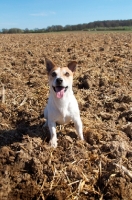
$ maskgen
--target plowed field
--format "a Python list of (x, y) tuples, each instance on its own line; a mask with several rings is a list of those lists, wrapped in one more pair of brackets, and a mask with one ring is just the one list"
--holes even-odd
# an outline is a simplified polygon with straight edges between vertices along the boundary
[[(69, 200), (73, 199), (84, 200), (121, 200), (132, 200), (132, 93), (132, 33), (99, 33), (77, 32), (67, 33), (25, 34), (9, 35), (0, 34), (0, 199), (3, 200)], [(41, 129), (44, 123), (43, 110), (46, 105), (49, 93), (48, 80), (45, 67), (45, 56), (51, 59), (57, 66), (66, 66), (69, 61), (76, 60), (78, 64), (77, 70), (74, 79), (73, 89), (79, 104), (83, 124), (84, 142), (79, 140), (72, 123), (57, 127), (58, 145), (56, 149), (50, 147), (48, 143), (49, 139), (49, 129)]]

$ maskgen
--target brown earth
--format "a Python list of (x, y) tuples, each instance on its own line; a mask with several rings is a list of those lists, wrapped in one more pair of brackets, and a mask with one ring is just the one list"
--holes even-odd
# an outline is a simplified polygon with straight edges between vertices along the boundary
[[(132, 33), (106, 33), (72, 32), (70, 33), (30, 34), (24, 35), (0, 35), (0, 140), (0, 199), (4, 200), (8, 199), (13, 200), (68, 200), (72, 199), (85, 200), (104, 199), (111, 200), (132, 200), (132, 96)], [(48, 129), (42, 130), (42, 125), (44, 124), (43, 111), (47, 101), (49, 92), (48, 83), (45, 67), (45, 55), (50, 58), (59, 66), (65, 66), (70, 60), (76, 60), (78, 64), (78, 68), (74, 78), (73, 90), (78, 101), (81, 113), (85, 142), (81, 142), (76, 134), (72, 123), (57, 127), (58, 137), (58, 146), (55, 150), (48, 145), (49, 133)]]

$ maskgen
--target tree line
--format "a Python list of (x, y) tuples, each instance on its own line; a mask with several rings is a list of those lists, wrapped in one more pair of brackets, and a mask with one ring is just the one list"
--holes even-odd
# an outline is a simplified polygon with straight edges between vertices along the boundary
[(7, 29), (3, 28), (1, 32), (2, 33), (39, 33), (50, 32), (67, 31), (77, 31), (81, 30), (85, 31), (90, 30), (98, 30), (96, 31), (105, 30), (129, 30), (131, 29), (132, 31), (132, 19), (128, 19), (130, 20), (112, 20), (96, 21), (88, 23), (73, 25), (65, 25), (67, 26), (56, 25), (48, 26), (47, 28), (39, 29), (38, 28), (32, 29), (31, 30), (27, 28), (23, 30), (24, 29), (15, 28)]

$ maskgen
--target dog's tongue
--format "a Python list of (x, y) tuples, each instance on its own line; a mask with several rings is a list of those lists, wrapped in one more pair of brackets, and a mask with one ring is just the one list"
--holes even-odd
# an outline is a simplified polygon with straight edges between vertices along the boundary
[(65, 88), (61, 87), (56, 87), (55, 90), (56, 90), (56, 94), (57, 98), (62, 98), (64, 96), (64, 92)]

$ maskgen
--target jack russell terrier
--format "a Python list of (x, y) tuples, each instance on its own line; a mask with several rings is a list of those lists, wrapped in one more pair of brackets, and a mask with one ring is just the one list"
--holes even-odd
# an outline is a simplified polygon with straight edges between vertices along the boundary
[(56, 67), (54, 63), (50, 60), (46, 58), (45, 60), (46, 62), (46, 68), (48, 73), (49, 79), (50, 92), (47, 106), (44, 110), (44, 116), (46, 120), (46, 122), (44, 125), (44, 127), (48, 125), (51, 134), (50, 145), (55, 148), (57, 145), (56, 124), (56, 123), (63, 124), (67, 123), (71, 120), (74, 122), (75, 128), (81, 140), (84, 140), (82, 128), (82, 122), (80, 117), (80, 113), (77, 101), (73, 93), (72, 87), (73, 79), (73, 75), (76, 69), (76, 61), (73, 61), (69, 63), (67, 67)]

